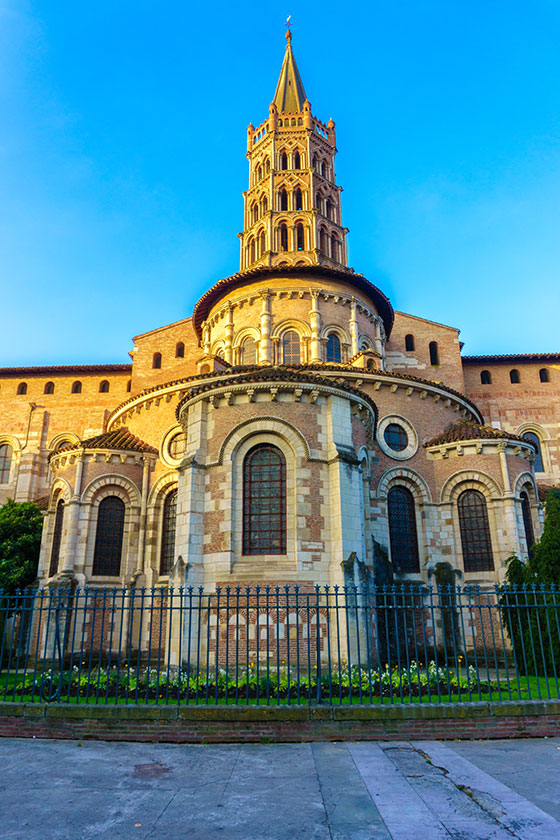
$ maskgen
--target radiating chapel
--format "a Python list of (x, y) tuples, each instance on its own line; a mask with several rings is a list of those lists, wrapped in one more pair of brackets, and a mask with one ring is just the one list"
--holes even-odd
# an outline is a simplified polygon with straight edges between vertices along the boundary
[(560, 354), (462, 357), (458, 329), (394, 310), (384, 292), (349, 266), (335, 162), (337, 152), (335, 123), (315, 117), (296, 64), (290, 33), (276, 91), (262, 124), (247, 127), (248, 186), (245, 194), (239, 272), (214, 283), (197, 302), (192, 316), (135, 337), (131, 364), (0, 369), (0, 499), (40, 500), (46, 508), (39, 574), (41, 585), (68, 583), (98, 586), (229, 586), (298, 584), (302, 587), (410, 581), (492, 584), (503, 580), (506, 559), (513, 551), (524, 558), (541, 529), (539, 487), (559, 481)]

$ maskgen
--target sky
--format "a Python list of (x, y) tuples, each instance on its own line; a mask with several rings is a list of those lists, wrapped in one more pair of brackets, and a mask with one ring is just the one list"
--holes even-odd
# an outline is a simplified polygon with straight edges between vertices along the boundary
[(560, 351), (560, 0), (404, 0), (286, 5), (213, 2), (203, 6), (168, 0), (96, 0), (95, 4), (63, 0), (0, 0), (0, 280), (2, 292), (1, 366), (127, 362), (133, 336), (189, 316), (198, 298), (216, 281), (239, 270), (239, 233), (243, 217), (242, 191), (247, 188), (246, 127), (266, 119), (284, 55), (284, 20), (291, 13), (294, 52), (314, 114), (325, 122), (332, 117), (337, 128), (337, 181), (342, 187), (342, 218), (348, 228), (349, 264), (385, 292), (396, 309), (460, 328), (466, 354)]

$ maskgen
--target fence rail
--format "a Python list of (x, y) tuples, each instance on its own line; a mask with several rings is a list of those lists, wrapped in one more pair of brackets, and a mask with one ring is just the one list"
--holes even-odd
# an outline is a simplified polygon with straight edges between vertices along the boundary
[(0, 701), (111, 704), (355, 704), (559, 698), (558, 664), (560, 655), (560, 591), (555, 587), (512, 588), (442, 587), (435, 589), (412, 584), (373, 588), (343, 587), (228, 587), (207, 593), (203, 588), (121, 589), (53, 588), (0, 595)]

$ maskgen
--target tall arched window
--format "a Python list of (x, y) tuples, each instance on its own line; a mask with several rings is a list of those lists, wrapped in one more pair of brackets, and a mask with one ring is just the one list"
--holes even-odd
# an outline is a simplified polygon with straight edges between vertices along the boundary
[(124, 527), (125, 507), (124, 503), (118, 496), (106, 496), (100, 503), (98, 508), (97, 525), (93, 564), (93, 575), (106, 576), (119, 576), (120, 570)]
[(240, 363), (243, 365), (247, 365), (256, 364), (257, 359), (256, 348), (256, 343), (252, 337), (246, 337), (242, 343), (240, 349)]
[(494, 569), (493, 554), (490, 533), (486, 500), (483, 494), (476, 490), (466, 490), (459, 495), (458, 502), (458, 512), (463, 556), (464, 572), (485, 571), (490, 571)]
[(288, 195), (286, 189), (281, 189), (279, 192), (279, 210), (284, 211), (288, 211)]
[(288, 232), (287, 225), (283, 223), (279, 227), (279, 246), (280, 251), (288, 251)]
[(50, 381), (46, 383), (45, 382), (44, 390), (44, 394), (53, 394), (54, 392), (54, 382)]
[(342, 354), (340, 338), (334, 333), (330, 333), (327, 338), (326, 351), (326, 362), (340, 363)]
[(304, 227), (302, 223), (297, 223), (295, 227), (296, 237), (296, 250), (305, 250), (305, 234)]
[(298, 334), (295, 330), (289, 330), (282, 335), (282, 358), (283, 364), (300, 364), (300, 338)]
[(100, 382), (99, 388), (99, 392), (102, 393), (108, 393), (109, 391), (110, 385), (108, 380), (104, 380)]
[(262, 257), (265, 251), (265, 233), (263, 229), (258, 236), (258, 247), (259, 257)]
[(512, 369), (509, 374), (510, 378), (510, 383), (515, 384), (519, 384), (520, 382), (520, 375), (519, 370), (515, 369)]
[(293, 162), (294, 160), (294, 169), (300, 170), (301, 166), (301, 157), (299, 151), (296, 151), (294, 155)]
[(258, 204), (256, 202), (252, 205), (250, 215), (251, 220), (251, 224), (257, 223), (259, 216)]
[(251, 449), (245, 457), (243, 465), (243, 555), (286, 554), (286, 465), (284, 456), (278, 448), (270, 444), (259, 444)]
[(405, 573), (419, 572), (419, 558), (415, 508), (413, 495), (408, 488), (401, 486), (394, 486), (388, 492), (388, 512), (391, 558), (395, 571)]
[(157, 352), (153, 354), (152, 366), (153, 369), (161, 369), (162, 359), (162, 354), (159, 352)]
[(317, 209), (320, 213), (322, 213), (323, 205), (323, 199), (321, 193), (317, 192), (315, 198), (315, 205)]
[(407, 334), (405, 337), (405, 350), (411, 352), (409, 351), (414, 351), (415, 347), (414, 336), (411, 334)]
[(335, 235), (331, 235), (331, 256), (334, 260), (338, 260), (338, 249), (339, 243)]
[(131, 380), (128, 380), (127, 383), (126, 388), (126, 392), (129, 393), (131, 392)]
[(325, 229), (321, 227), (320, 231), (319, 238), (320, 249), (323, 253), (328, 254), (328, 237)]
[(176, 358), (184, 358), (185, 352), (185, 346), (183, 342), (177, 342), (175, 350), (175, 354)]
[(0, 484), (5, 484), (9, 483), (10, 477), (12, 457), (13, 452), (12, 447), (8, 444), (0, 444)]
[(302, 192), (299, 188), (294, 191), (293, 198), (293, 209), (298, 211), (303, 209), (303, 201)]
[(526, 491), (522, 491), (520, 495), (522, 509), (522, 513), (525, 535), (528, 550), (530, 550), (534, 544), (535, 541), (530, 502), (528, 494)]
[(437, 342), (433, 341), (429, 343), (430, 364), (434, 366), (439, 365), (439, 357), (438, 346)]
[(23, 395), (27, 394), (27, 383), (25, 382), (20, 382), (17, 388), (17, 395)]
[(80, 381), (76, 381), (72, 384), (71, 393), (74, 394), (80, 394), (82, 391), (82, 382)]
[(327, 198), (326, 207), (326, 214), (328, 219), (332, 220), (333, 218), (333, 206), (332, 202), (328, 199)]
[(268, 200), (266, 195), (263, 195), (262, 199), (261, 200), (261, 215), (265, 215), (268, 211)]
[(57, 573), (60, 554), (62, 535), (64, 511), (64, 503), (63, 499), (59, 499), (56, 508), (54, 529), (49, 568), (49, 577), (53, 576)]
[(481, 384), (485, 385), (492, 384), (492, 380), (491, 373), (489, 370), (483, 370), (480, 374), (480, 378)]
[(288, 160), (287, 155), (284, 151), (280, 156), (280, 169), (283, 170), (287, 170), (288, 168)]
[(162, 532), (162, 536), (160, 558), (160, 575), (168, 575), (174, 564), (174, 560), (176, 529), (176, 522), (177, 500), (178, 491), (175, 489), (166, 495), (163, 507)]
[(549, 383), (550, 381), (550, 375), (548, 369), (544, 368), (539, 370), (539, 378), (540, 382), (545, 383)]
[(522, 437), (533, 444), (535, 447), (536, 451), (533, 465), (535, 472), (544, 472), (544, 463), (542, 454), (540, 437), (535, 433), (530, 431), (523, 433)]

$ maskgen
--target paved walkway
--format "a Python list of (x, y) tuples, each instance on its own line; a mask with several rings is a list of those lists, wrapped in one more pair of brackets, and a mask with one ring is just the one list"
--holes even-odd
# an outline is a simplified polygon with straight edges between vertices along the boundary
[(167, 838), (253, 840), (440, 840), (560, 840), (560, 739), (472, 742), (319, 743), (315, 744), (198, 746), (0, 739), (0, 836), (5, 840), (86, 840), (90, 838)]

